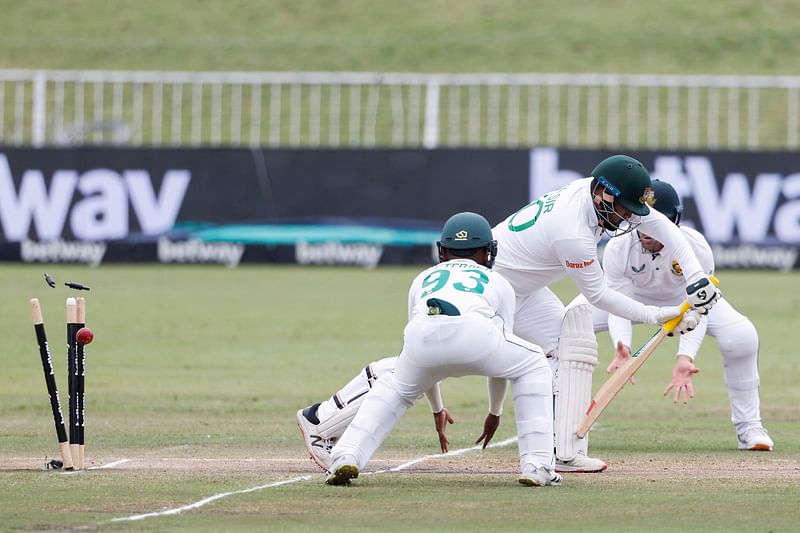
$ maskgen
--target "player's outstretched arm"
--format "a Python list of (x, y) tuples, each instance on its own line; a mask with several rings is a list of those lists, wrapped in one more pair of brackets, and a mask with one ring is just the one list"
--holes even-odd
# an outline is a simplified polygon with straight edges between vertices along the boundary
[(483, 443), (483, 448), (485, 449), (493, 437), (500, 423), (504, 400), (508, 389), (508, 380), (503, 378), (499, 378), (487, 377), (487, 388), (489, 400), (489, 411), (484, 421), (483, 432), (475, 442), (475, 444)]

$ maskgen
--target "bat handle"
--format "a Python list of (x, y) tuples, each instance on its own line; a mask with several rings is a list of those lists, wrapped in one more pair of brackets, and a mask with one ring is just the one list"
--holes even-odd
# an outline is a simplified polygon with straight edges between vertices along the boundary
[(680, 309), (680, 314), (674, 318), (666, 322), (662, 325), (662, 329), (669, 333), (673, 332), (676, 327), (680, 324), (684, 314), (692, 307), (688, 302), (689, 301), (684, 301)]

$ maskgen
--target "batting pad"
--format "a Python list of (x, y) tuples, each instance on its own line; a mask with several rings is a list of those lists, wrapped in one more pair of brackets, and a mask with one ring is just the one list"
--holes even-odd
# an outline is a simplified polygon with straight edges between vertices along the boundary
[(362, 395), (353, 400), (342, 408), (333, 413), (330, 417), (318, 424), (317, 431), (320, 436), (326, 439), (339, 439), (347, 427), (354, 418), (368, 391), (365, 391)]
[(588, 449), (588, 438), (578, 439), (575, 433), (591, 401), (592, 375), (598, 361), (598, 348), (593, 329), (591, 305), (577, 305), (568, 308), (562, 323), (562, 332), (559, 342), (558, 354), (559, 362), (556, 391), (555, 428), (555, 439), (556, 455), (559, 459), (567, 461), (573, 458), (580, 452), (586, 453)]
[(355, 411), (349, 407), (353, 406), (357, 410), (363, 400), (363, 396), (367, 394), (375, 382), (380, 376), (393, 371), (397, 356), (386, 358), (370, 363), (357, 375), (328, 400), (320, 404), (317, 412), (317, 416), (321, 422), (318, 425), (318, 429), (324, 438), (338, 438), (355, 415)]

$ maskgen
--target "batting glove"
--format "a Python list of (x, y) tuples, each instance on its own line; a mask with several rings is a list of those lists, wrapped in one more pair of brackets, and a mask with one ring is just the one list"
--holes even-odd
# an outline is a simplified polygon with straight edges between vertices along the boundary
[[(683, 314), (681, 320), (671, 333), (667, 334), (672, 337), (675, 331), (684, 334), (696, 328), (699, 322), (699, 316), (695, 310), (690, 310)], [(666, 306), (657, 308), (655, 315), (658, 324), (663, 324), (673, 319), (681, 314), (681, 306)]]
[(699, 312), (704, 315), (712, 308), (715, 302), (719, 300), (720, 296), (720, 292), (718, 288), (713, 285), (707, 277), (699, 280), (687, 286), (686, 290), (687, 294), (687, 301)]
[(681, 305), (676, 306), (672, 306), (658, 307), (653, 308), (654, 310), (654, 321), (651, 323), (662, 325), (670, 320), (674, 319), (682, 313)]
[[(698, 325), (700, 321), (700, 316), (696, 310), (688, 310), (683, 316), (680, 323), (676, 326), (674, 331), (678, 331), (682, 335), (687, 333), (695, 329)], [(672, 336), (671, 332), (668, 336)]]

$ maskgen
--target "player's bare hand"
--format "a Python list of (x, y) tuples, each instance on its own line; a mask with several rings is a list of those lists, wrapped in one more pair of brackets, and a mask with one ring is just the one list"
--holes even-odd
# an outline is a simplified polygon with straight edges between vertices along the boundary
[(446, 428), (447, 424), (453, 424), (454, 420), (445, 407), (444, 409), (436, 413), (433, 413), (436, 431), (438, 435), (440, 445), (442, 453), (447, 453), (448, 451), (449, 441), (446, 434)]
[(672, 389), (673, 393), (673, 403), (678, 403), (679, 399), (685, 404), (688, 404), (689, 399), (694, 397), (694, 390), (692, 380), (692, 376), (701, 370), (694, 366), (692, 359), (684, 355), (679, 355), (678, 360), (672, 370), (672, 381), (664, 390), (663, 395), (666, 396)]
[[(615, 354), (613, 359), (607, 368), (607, 372), (610, 374), (614, 372), (626, 364), (631, 358), (631, 351), (630, 347), (625, 345), (622, 341), (618, 341), (616, 345)], [(628, 380), (631, 384), (635, 384), (635, 379), (633, 375)]]
[(495, 415), (488, 413), (484, 421), (483, 432), (475, 442), (475, 444), (483, 443), (482, 447), (485, 449), (493, 437), (500, 423), (500, 415)]

